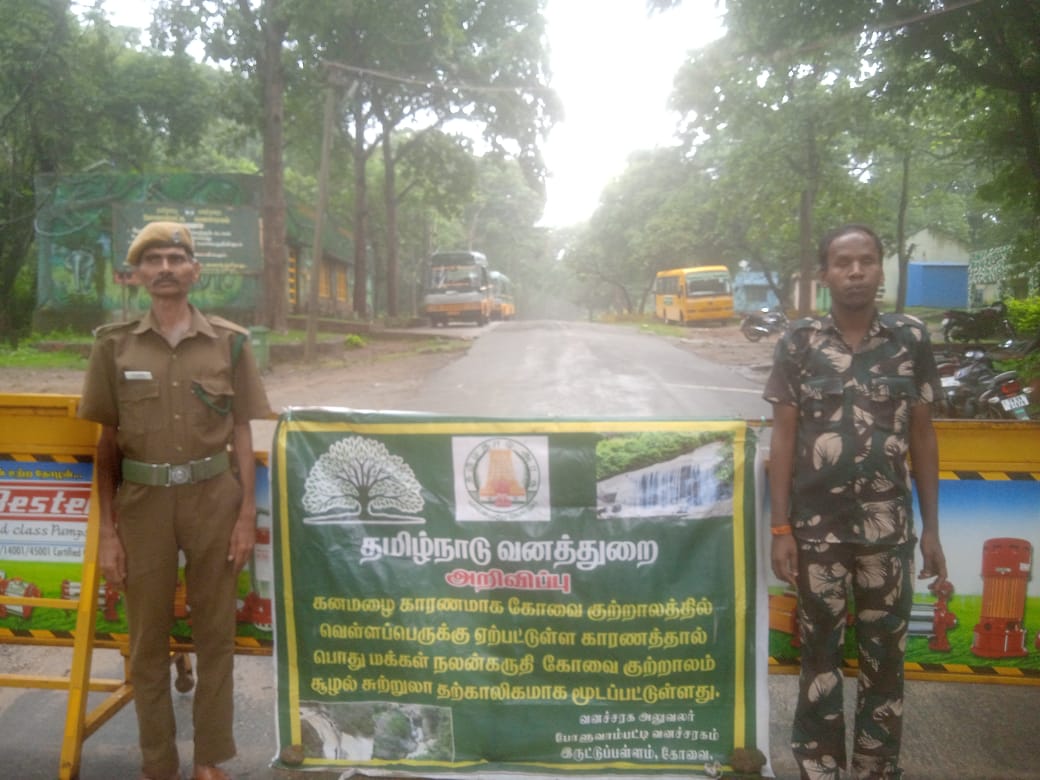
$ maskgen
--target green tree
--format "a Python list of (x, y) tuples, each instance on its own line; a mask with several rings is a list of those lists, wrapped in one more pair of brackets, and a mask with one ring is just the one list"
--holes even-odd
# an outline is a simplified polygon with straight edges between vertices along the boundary
[(877, 4), (864, 26), (884, 31), (883, 43), (888, 68), (916, 65), (918, 77), (955, 95), (978, 96), (981, 89), (988, 111), (974, 111), (964, 117), (965, 124), (981, 131), (969, 136), (979, 140), (993, 164), (992, 192), (1014, 197), (1026, 196), (1040, 216), (1040, 59), (1036, 54), (1040, 32), (1040, 7), (1032, 0), (992, 0), (977, 3), (913, 0), (887, 0)]
[[(398, 243), (396, 209), (414, 186), (396, 175), (397, 162), (408, 153), (417, 132), (439, 128), (451, 120), (481, 129), (483, 140), (493, 149), (507, 146), (537, 179), (541, 175), (537, 144), (551, 120), (552, 98), (547, 89), (541, 0), (495, 0), (480, 3), (434, 0), (418, 4), (401, 0), (303, 3), (292, 0), (237, 1), (233, 0), (162, 0), (157, 31), (165, 44), (181, 50), (194, 37), (200, 37), (210, 58), (227, 63), (256, 89), (241, 104), (264, 134), (265, 242), (282, 241), (282, 246), (264, 245), (271, 307), (283, 306), (284, 215), (276, 190), (282, 190), (284, 105), (294, 106), (293, 124), (320, 136), (312, 117), (320, 116), (322, 64), (334, 66), (348, 86), (337, 126), (347, 140), (352, 157), (350, 181), (355, 257), (354, 307), (359, 315), (367, 314), (368, 251), (376, 243), (382, 244), (387, 268), (387, 305), (395, 310)], [(368, 168), (376, 151), (381, 151), (386, 238), (374, 243), (367, 229), (376, 205), (368, 194)], [(404, 148), (396, 148), (400, 129), (414, 132)]]
[(509, 276), (515, 287), (514, 293), (522, 310), (530, 301), (532, 291), (538, 288), (545, 249), (544, 231), (535, 226), (544, 209), (544, 197), (540, 191), (532, 188), (518, 161), (498, 154), (488, 154), (477, 160), (477, 186), (473, 197), (463, 210), (467, 247), (487, 254), (491, 268)]
[(114, 30), (99, 12), (89, 12), (82, 21), (73, 15), (70, 0), (0, 0), (0, 17), (6, 22), (0, 30), (0, 197), (4, 204), (0, 235), (0, 335), (12, 342), (28, 329), (31, 303), (24, 298), (25, 284), (15, 285), (31, 255), (37, 211), (50, 205), (34, 202), (34, 180), (40, 174), (69, 174), (106, 167), (139, 170), (167, 156), (179, 154), (201, 141), (217, 94), (216, 77), (186, 57), (160, 57), (154, 52), (134, 50), (125, 31)]
[(1019, 233), (1020, 262), (1037, 267), (1037, 255), (1027, 250), (1040, 244), (1040, 60), (1036, 55), (1040, 21), (1040, 9), (1033, 0), (985, 0), (979, 3), (956, 0), (883, 0), (871, 4), (848, 0), (770, 0), (766, 3), (735, 0), (727, 3), (727, 22), (731, 29), (739, 29), (765, 50), (794, 51), (802, 55), (840, 44), (869, 60), (885, 95), (930, 94), (946, 100), (952, 110), (942, 112), (958, 142), (960, 155), (972, 162), (980, 179), (977, 193), (1006, 214), (990, 212), (988, 221), (1006, 224), (1021, 223), (1021, 204), (1028, 203), (1033, 216)]
[[(410, 157), (409, 170), (418, 172), (415, 153), (429, 133), (437, 131), (440, 138), (454, 137), (459, 149), (471, 148), (467, 136), (479, 135), (492, 152), (505, 151), (519, 161), (533, 182), (540, 182), (543, 174), (538, 145), (556, 112), (554, 99), (548, 89), (543, 17), (540, 0), (497, 0), (475, 4), (448, 0), (423, 3), (418, 14), (414, 1), (341, 3), (336, 16), (325, 20), (327, 31), (316, 39), (316, 56), (327, 59), (352, 80), (346, 127), (353, 152), (355, 256), (355, 309), (365, 312), (364, 291), (368, 274), (365, 259), (367, 221), (373, 212), (369, 202), (365, 171), (375, 150), (381, 151), (386, 264), (387, 302), (390, 313), (395, 315), (398, 243), (396, 209), (414, 188), (413, 180), (397, 176), (398, 161)], [(443, 131), (451, 122), (452, 132)]]
[[(810, 284), (815, 272), (815, 240), (817, 213), (822, 197), (834, 204), (855, 188), (850, 154), (854, 132), (866, 122), (868, 108), (859, 75), (860, 64), (853, 51), (821, 49), (807, 52), (761, 48), (754, 39), (732, 29), (726, 36), (698, 53), (679, 71), (671, 103), (689, 117), (687, 132), (710, 138), (723, 132), (731, 144), (726, 158), (740, 161), (748, 188), (772, 187), (774, 203), (786, 204), (787, 218), (798, 225), (799, 289), (800, 312), (811, 309)], [(729, 167), (721, 175), (732, 175)]]
[(277, 330), (285, 330), (287, 323), (287, 207), (284, 183), (285, 94), (291, 65), (299, 66), (283, 50), (287, 49), (297, 4), (292, 0), (260, 0), (259, 4), (245, 0), (158, 0), (152, 31), (156, 44), (183, 55), (196, 38), (203, 43), (207, 57), (218, 63), (226, 63), (239, 78), (236, 89), (229, 89), (226, 94), (231, 100), (227, 108), (238, 108), (242, 119), (259, 128), (262, 138), (263, 200), (262, 204), (265, 306), (257, 315), (264, 324)]

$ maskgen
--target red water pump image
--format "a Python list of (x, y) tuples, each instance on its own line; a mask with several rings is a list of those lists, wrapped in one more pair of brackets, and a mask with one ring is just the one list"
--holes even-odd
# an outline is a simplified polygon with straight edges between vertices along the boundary
[[(6, 578), (5, 572), (0, 572), (0, 594), (15, 597), (42, 598), (42, 592), (35, 584), (26, 582), (18, 577)], [(31, 618), (33, 607), (29, 605), (18, 605), (0, 604), (0, 619), (9, 615), (18, 616), (27, 619)]]
[(957, 616), (949, 610), (948, 605), (953, 592), (953, 585), (946, 580), (937, 590), (937, 600), (933, 607), (932, 626), (933, 632), (928, 641), (928, 648), (935, 652), (950, 652), (952, 648), (946, 633), (957, 626)]
[(984, 542), (982, 571), (983, 585), (982, 604), (979, 622), (975, 625), (971, 652), (977, 656), (987, 658), (1003, 658), (1027, 656), (1026, 632), (1024, 624), (1026, 596), (1031, 567), (1031, 544), (1026, 540), (1014, 538), (993, 538)]
[[(121, 598), (120, 591), (106, 581), (98, 586), (98, 608), (102, 610), (104, 619), (111, 622), (119, 621), (118, 604)], [(61, 598), (69, 600), (78, 599), (81, 594), (81, 582), (66, 580), (62, 581)]]

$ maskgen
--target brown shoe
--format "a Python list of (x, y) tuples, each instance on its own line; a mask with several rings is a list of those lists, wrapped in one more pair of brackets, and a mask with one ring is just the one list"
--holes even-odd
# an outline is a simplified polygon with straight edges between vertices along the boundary
[(218, 767), (210, 765), (195, 765), (193, 777), (194, 780), (232, 780), (231, 776)]

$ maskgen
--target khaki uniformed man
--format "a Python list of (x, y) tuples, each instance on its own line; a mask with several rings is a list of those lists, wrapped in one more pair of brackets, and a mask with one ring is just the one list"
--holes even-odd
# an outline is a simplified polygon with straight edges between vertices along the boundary
[(153, 302), (150, 311), (140, 320), (99, 328), (87, 370), (79, 415), (102, 425), (96, 456), (101, 520), (99, 564), (106, 581), (125, 589), (130, 635), (130, 668), (139, 728), (144, 780), (170, 780), (180, 777), (170, 685), (169, 644), (179, 553), (183, 552), (198, 678), (194, 696), (194, 780), (226, 780), (230, 776), (216, 765), (236, 755), (233, 733), (233, 665), (237, 575), (250, 556), (255, 540), (255, 466), (249, 420), (269, 417), (270, 409), (244, 329), (221, 318), (204, 316), (188, 302), (188, 293), (201, 274), (189, 228), (175, 222), (152, 222), (139, 232), (126, 257)]

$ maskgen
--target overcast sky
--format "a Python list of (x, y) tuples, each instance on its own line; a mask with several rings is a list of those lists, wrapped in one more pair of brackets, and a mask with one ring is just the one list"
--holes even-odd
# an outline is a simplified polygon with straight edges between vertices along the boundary
[[(552, 84), (563, 101), (564, 118), (552, 131), (543, 151), (549, 171), (548, 202), (542, 224), (555, 227), (576, 223), (592, 215), (603, 187), (622, 172), (631, 151), (671, 144), (678, 117), (665, 108), (675, 73), (689, 51), (700, 47), (721, 35), (720, 12), (714, 0), (685, 0), (679, 8), (649, 16), (645, 0), (548, 0), (546, 11), (551, 52)], [(105, 6), (115, 24), (145, 27), (150, 23), (150, 0), (105, 0)]]
[(548, 184), (549, 200), (543, 222), (554, 227), (584, 220), (593, 213), (604, 185), (622, 172), (630, 152), (672, 143), (678, 116), (666, 109), (675, 73), (689, 51), (701, 47), (723, 33), (715, 0), (687, 0), (677, 9), (648, 16), (645, 0), (548, 0), (547, 11), (554, 87), (564, 103), (565, 118), (551, 133), (544, 153), (551, 174)]

